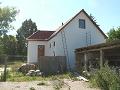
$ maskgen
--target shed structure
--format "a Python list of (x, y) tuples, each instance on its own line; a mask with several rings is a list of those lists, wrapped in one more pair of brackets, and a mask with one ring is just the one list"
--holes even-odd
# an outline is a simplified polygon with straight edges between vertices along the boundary
[(76, 66), (77, 70), (84, 70), (88, 71), (92, 68), (101, 68), (104, 64), (105, 62), (109, 62), (107, 63), (111, 66), (118, 66), (119, 68), (120, 64), (120, 40), (116, 40), (118, 41), (114, 41), (100, 44), (90, 46), (76, 49), (75, 51), (76, 57)]

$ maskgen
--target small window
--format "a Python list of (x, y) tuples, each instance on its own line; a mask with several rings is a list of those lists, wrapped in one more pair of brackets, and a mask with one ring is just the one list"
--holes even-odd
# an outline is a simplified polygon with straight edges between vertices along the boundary
[(85, 20), (83, 19), (79, 19), (79, 28), (85, 29)]
[(55, 42), (54, 41), (53, 46), (55, 46)]
[(51, 47), (51, 42), (49, 45), (50, 49)]

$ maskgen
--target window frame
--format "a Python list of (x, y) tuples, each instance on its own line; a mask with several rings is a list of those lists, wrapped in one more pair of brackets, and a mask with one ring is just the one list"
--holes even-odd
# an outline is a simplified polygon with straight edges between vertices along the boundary
[(53, 45), (55, 48), (55, 42), (54, 40)]
[[(86, 24), (85, 19), (79, 19), (79, 28), (84, 29), (86, 29)], [(85, 25), (81, 25), (80, 23), (82, 20), (82, 24), (83, 24)]]
[(51, 48), (51, 42), (49, 45), (49, 48)]

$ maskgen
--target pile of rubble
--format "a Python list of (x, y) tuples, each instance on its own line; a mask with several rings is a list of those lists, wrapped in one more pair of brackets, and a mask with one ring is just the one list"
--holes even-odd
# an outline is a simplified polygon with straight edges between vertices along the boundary
[(28, 63), (21, 65), (18, 69), (18, 70), (16, 71), (21, 72), (25, 75), (30, 76), (42, 76), (43, 75), (43, 71), (42, 73), (39, 69), (38, 71), (38, 66), (34, 64), (26, 64)]
[(30, 76), (42, 76), (43, 74), (44, 73), (39, 71), (41, 70), (29, 70), (27, 74), (25, 75)]

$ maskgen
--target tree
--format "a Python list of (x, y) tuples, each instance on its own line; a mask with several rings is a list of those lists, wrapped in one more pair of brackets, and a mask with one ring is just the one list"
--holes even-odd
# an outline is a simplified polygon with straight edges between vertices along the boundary
[(19, 11), (18, 12), (15, 8), (11, 7), (0, 7), (0, 55), (3, 54), (7, 54), (5, 51), (5, 45), (4, 47), (5, 44), (3, 42), (3, 36), (7, 34), (5, 33), (9, 32), (7, 31), (13, 29), (13, 26), (11, 24), (15, 19), (16, 16)]
[(120, 27), (116, 28), (117, 29), (113, 28), (109, 30), (111, 31), (108, 32), (108, 39), (109, 41), (116, 40), (120, 40)]
[(4, 50), (3, 46), (4, 46), (2, 42), (2, 37), (0, 37), (0, 55), (4, 53)]
[(29, 20), (25, 20), (22, 24), (22, 25), (17, 31), (17, 36), (16, 34), (17, 42), (17, 50), (18, 54), (22, 55), (26, 55), (27, 53), (27, 45), (26, 38), (32, 34), (37, 31), (37, 27), (35, 22), (33, 22), (30, 18)]
[(0, 7), (0, 36), (7, 33), (9, 31), (7, 30), (13, 29), (13, 26), (10, 24), (15, 20), (15, 16), (16, 16), (18, 12), (15, 8), (11, 7), (2, 7), (4, 8)]
[(4, 53), (8, 55), (15, 55), (16, 53), (16, 38), (14, 36), (10, 35), (4, 35), (2, 39), (2, 44), (4, 49)]
[(92, 14), (90, 14), (90, 18), (95, 22), (97, 26), (101, 26), (97, 24), (97, 20), (95, 18)]

